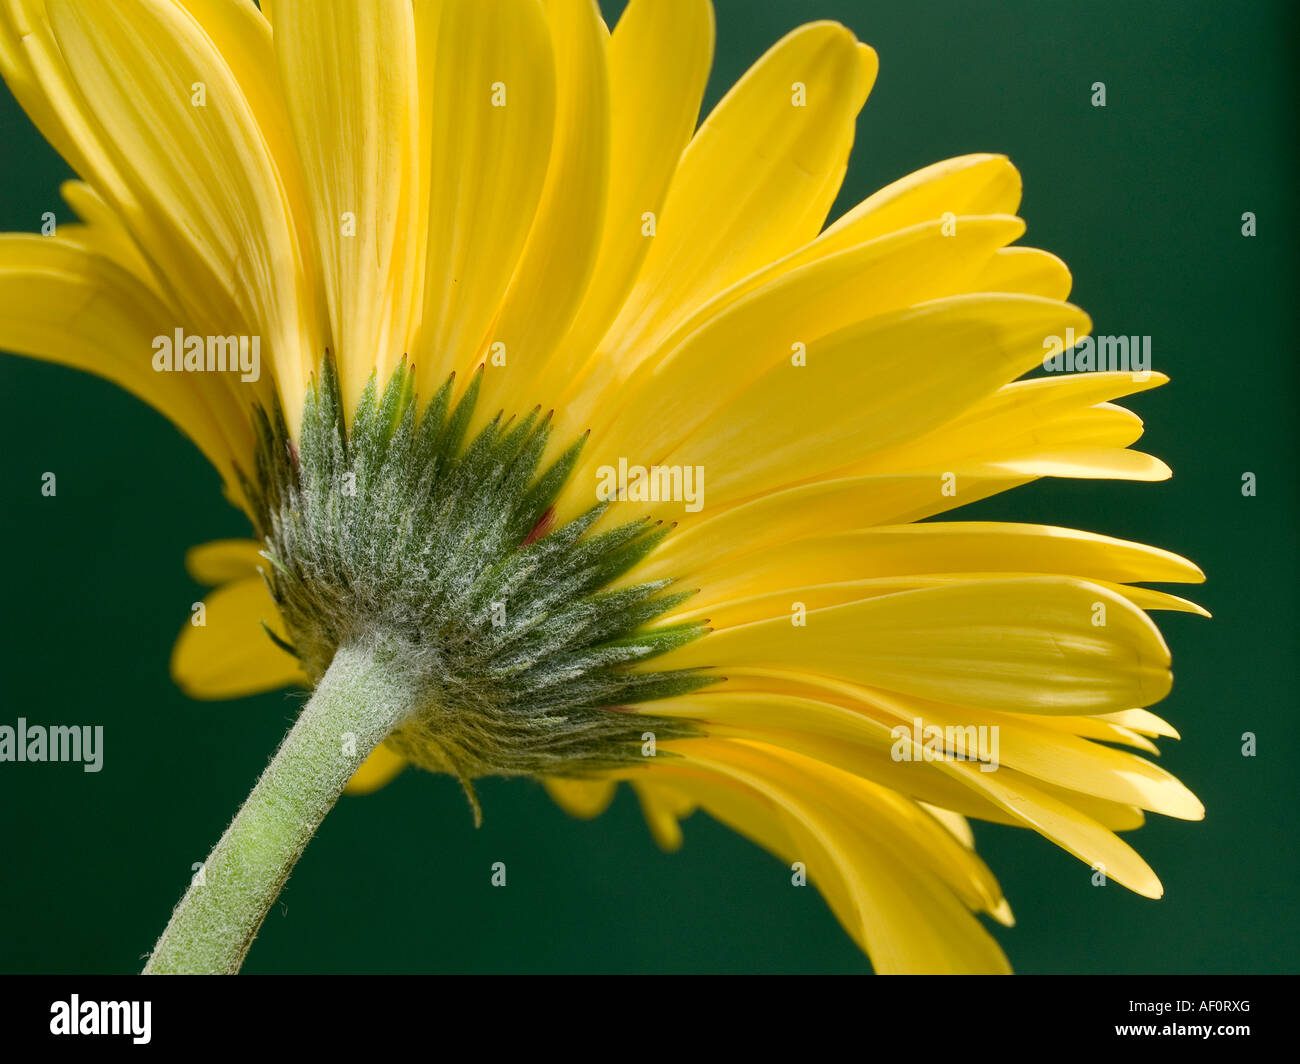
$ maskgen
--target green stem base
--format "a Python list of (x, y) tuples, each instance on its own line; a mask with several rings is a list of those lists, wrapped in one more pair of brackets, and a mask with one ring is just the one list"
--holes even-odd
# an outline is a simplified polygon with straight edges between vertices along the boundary
[(237, 974), (266, 915), (304, 849), (358, 767), (416, 706), (416, 688), (392, 653), (372, 644), (340, 647), (308, 703), (245, 802), (177, 906), (144, 969), (144, 974)]

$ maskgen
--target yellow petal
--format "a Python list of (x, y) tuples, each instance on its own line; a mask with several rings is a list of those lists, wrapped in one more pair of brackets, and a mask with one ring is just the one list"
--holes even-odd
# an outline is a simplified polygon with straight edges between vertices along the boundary
[(943, 702), (1015, 712), (1064, 713), (1103, 713), (1159, 701), (1170, 691), (1169, 652), (1157, 630), (1143, 612), (1110, 590), (1079, 580), (1060, 577), (1038, 577), (952, 585), (898, 593), (808, 612), (806, 627), (792, 626), (790, 614), (718, 631), (655, 660), (656, 668), (715, 668), (721, 676), (814, 673)]
[[(636, 573), (637, 580), (671, 578), (703, 582), (701, 593), (687, 604), (692, 611), (734, 596), (797, 586), (907, 575), (990, 572), (1054, 573), (1103, 582), (1202, 582), (1205, 574), (1193, 563), (1171, 552), (1138, 543), (1061, 527), (1015, 523), (946, 521), (925, 524), (891, 525), (856, 531), (786, 538), (783, 542), (755, 548), (745, 541), (724, 555), (703, 549), (689, 556), (679, 547), (666, 563), (655, 558)], [(704, 549), (704, 542), (695, 536), (688, 542)]]
[(586, 362), (620, 310), (654, 239), (647, 234), (648, 219), (657, 219), (680, 158), (695, 129), (713, 55), (714, 25), (712, 6), (707, 0), (630, 0), (609, 41), (609, 74), (611, 130), (608, 201), (597, 263), (587, 294), (552, 364), (557, 380), (566, 381)]
[[(750, 379), (736, 399), (721, 402), (709, 420), (669, 451), (640, 461), (702, 470), (702, 498), (691, 503), (698, 509), (729, 505), (789, 484), (799, 484), (864, 460), (867, 455), (923, 433), (952, 418), (1032, 366), (1040, 356), (1043, 335), (1073, 321), (1076, 331), (1087, 331), (1087, 317), (1069, 305), (1026, 296), (980, 294), (950, 297), (877, 317), (839, 331), (808, 348), (806, 367), (785, 361)], [(606, 470), (616, 468), (617, 458), (593, 439), (594, 475), (574, 477), (564, 497), (566, 507), (594, 504)], [(677, 500), (623, 508), (632, 512), (611, 514), (610, 519), (626, 519), (639, 510), (667, 520), (688, 513), (682, 491)], [(862, 397), (851, 405), (842, 401), (845, 392)]]
[(276, 13), (275, 51), (303, 166), (315, 237), (315, 246), (345, 410), (352, 411), (372, 371), (383, 382), (403, 355), (411, 321), (419, 217), (418, 120), (415, 31), (410, 0), (283, 0)]
[[(718, 587), (706, 579), (704, 590), (693, 593), (687, 602), (664, 617), (664, 622), (704, 624), (717, 629), (730, 628), (774, 617), (790, 615), (795, 602), (805, 610), (819, 610), (859, 601), (908, 591), (968, 585), (973, 583), (1013, 580), (1039, 575), (1033, 571), (999, 570), (980, 570), (964, 572), (877, 577), (865, 579), (804, 583), (794, 576), (764, 584), (761, 573), (746, 573), (728, 587)], [(1090, 578), (1091, 583), (1120, 597), (1142, 610), (1174, 610), (1208, 617), (1209, 613), (1193, 602), (1161, 592)]]
[[(784, 274), (845, 250), (927, 222), (942, 221), (953, 236), (960, 232), (966, 218), (1016, 215), (1021, 196), (1021, 178), (1013, 165), (1002, 155), (975, 154), (951, 159), (926, 167), (886, 186), (852, 209), (810, 242), (739, 281), (695, 314), (697, 320), (713, 316), (729, 305)], [(971, 290), (1004, 290), (976, 285)]]
[[(722, 779), (717, 784), (704, 777), (688, 778), (691, 791), (709, 812), (789, 862), (801, 861), (846, 929), (867, 952), (880, 973), (1008, 972), (1005, 956), (952, 887), (933, 872), (936, 865), (916, 837), (904, 838), (895, 819), (900, 807), (872, 785), (773, 748), (702, 740), (677, 746), (689, 759)], [(932, 821), (926, 844), (944, 846), (945, 831)], [(961, 845), (947, 836), (946, 855), (956, 857)], [(917, 807), (913, 828), (924, 823), (925, 814)]]
[(816, 251), (823, 253), (829, 247), (843, 247), (927, 220), (939, 218), (945, 215), (1015, 214), (1020, 206), (1022, 183), (1019, 173), (1005, 156), (990, 154), (971, 154), (932, 164), (884, 187), (842, 216), (818, 238)]
[[(594, 464), (603, 464), (610, 455), (661, 454), (697, 427), (759, 374), (778, 366), (789, 373), (794, 351), (814, 351), (826, 337), (850, 326), (919, 303), (967, 291), (993, 253), (1023, 233), (1024, 223), (1014, 217), (963, 218), (955, 234), (946, 234), (942, 221), (928, 222), (872, 240), (783, 273), (683, 336), (681, 329), (665, 341), (663, 353), (645, 357), (616, 395), (609, 396), (587, 425), (567, 424), (570, 434), (591, 427), (595, 446), (588, 448), (578, 479)], [(818, 362), (806, 368), (829, 373)]]
[(269, 23), (249, 0), (174, 0), (189, 13), (228, 65), (252, 114), (285, 189), (286, 197), (295, 222), (304, 262), (310, 259), (310, 210), (285, 94), (276, 60), (275, 47)]
[[(882, 188), (805, 245), (749, 274), (696, 310), (683, 330), (714, 317), (755, 290), (786, 274), (824, 258), (928, 222), (956, 223), (959, 234), (965, 217), (1015, 216), (1020, 200), (1021, 183), (1019, 174), (1004, 156), (981, 154), (960, 157), (926, 167)], [(1003, 290), (976, 287), (971, 290)]]
[(655, 228), (654, 242), (623, 310), (590, 368), (595, 380), (581, 387), (593, 394), (635, 367), (639, 352), (653, 352), (675, 325), (702, 303), (740, 279), (814, 238), (839, 188), (853, 138), (854, 122), (875, 76), (874, 52), (866, 61), (851, 33), (836, 23), (806, 24), (773, 46), (723, 98), (686, 149)]
[[(301, 281), (306, 272), (284, 187), (254, 113), (228, 63), (190, 15), (171, 0), (123, 0), (110, 4), (88, 0), (49, 0), (51, 25), (76, 87), (104, 133), (104, 147), (134, 196), (131, 203), (114, 203), (154, 257), (160, 279), (170, 287), (188, 318), (175, 324), (197, 335), (257, 335), (274, 368), (289, 423), (297, 426), (311, 340), (312, 313)], [(194, 105), (195, 85), (202, 85), (211, 106)]]
[(946, 730), (978, 727), (997, 728), (997, 771), (1006, 767), (1057, 787), (1183, 819), (1196, 820), (1204, 816), (1204, 806), (1184, 785), (1165, 770), (1132, 754), (1088, 741), (1053, 726), (1050, 718), (978, 711), (895, 695), (870, 703), (909, 728), (917, 720)]
[(707, 735), (760, 741), (798, 753), (889, 788), (913, 799), (940, 805), (970, 817), (1007, 824), (1017, 823), (1014, 818), (961, 781), (952, 779), (932, 763), (923, 761), (901, 762), (892, 756), (897, 741), (891, 731), (895, 721), (866, 701), (866, 694), (846, 698), (841, 691), (818, 690), (812, 695), (762, 689), (769, 678), (744, 678), (690, 697), (656, 702), (654, 712), (704, 722)]
[(1210, 612), (1194, 602), (1181, 597), (1150, 589), (1128, 587), (1099, 580), (1103, 585), (1121, 594), (1140, 608), (1149, 612), (1153, 610), (1165, 610), (1190, 613), (1208, 619), (1212, 616)]
[(1112, 833), (1046, 791), (1030, 788), (1019, 778), (1013, 787), (997, 773), (980, 773), (977, 766), (964, 762), (946, 762), (952, 772), (970, 777), (979, 776), (978, 785), (1029, 826), (1091, 866), (1103, 870), (1108, 877), (1145, 897), (1160, 898), (1164, 892), (1157, 875), (1134, 850)]
[(50, 28), (46, 0), (0, 0), (0, 67), (7, 85), (42, 134), (78, 174), (107, 191), (120, 203), (130, 198), (126, 185), (105, 148), (102, 135), (75, 86)]
[(1145, 709), (1131, 709), (1104, 716), (1106, 720), (1148, 735), (1170, 737), (1176, 739), (1180, 738), (1179, 732), (1171, 725), (1155, 714)]
[(423, 273), (422, 321), (411, 346), (420, 393), (431, 396), (453, 370), (477, 364), (535, 217), (550, 159), (556, 104), (556, 67), (549, 29), (539, 0), (416, 0), (415, 15), (421, 102), (421, 158), (428, 163), (422, 198), (427, 195), (426, 246)]
[[(669, 576), (680, 560), (699, 554), (717, 554), (738, 541), (758, 547), (821, 531), (917, 521), (1032, 481), (1034, 449), (1024, 450), (1024, 440), (1057, 438), (1056, 425), (1074, 424), (1102, 398), (1157, 387), (1168, 380), (1160, 373), (1138, 382), (1128, 373), (1100, 373), (1013, 382), (962, 415), (913, 440), (866, 457), (857, 467), (864, 475), (837, 475), (799, 484), (730, 506), (711, 497), (701, 513), (681, 515), (682, 524), (652, 555), (648, 565), (663, 563)], [(1141, 479), (1167, 474), (1167, 468), (1145, 455), (1124, 459), (1122, 447), (1096, 448), (1072, 469), (1077, 475)], [(1031, 473), (1016, 473), (996, 463), (1015, 456)], [(569, 503), (582, 501), (571, 486)]]
[(982, 291), (1016, 292), (1063, 300), (1068, 296), (1072, 286), (1072, 277), (1066, 265), (1057, 257), (1039, 249), (1020, 247), (1010, 247), (998, 251), (975, 282), (974, 289)]
[[(1158, 387), (1169, 381), (1163, 374), (1153, 373), (1145, 377), (1127, 373), (1109, 372), (1046, 377), (1012, 382), (931, 433), (871, 456), (854, 471), (866, 473), (896, 473), (934, 469), (953, 470), (955, 462), (973, 466), (1001, 461), (1002, 457), (1069, 440), (1075, 442), (1081, 418), (1105, 417), (1104, 401)], [(1071, 426), (1058, 433), (1057, 425)]]
[(1000, 887), (987, 865), (964, 843), (916, 803), (871, 780), (856, 777), (789, 750), (764, 742), (745, 741), (742, 745), (779, 765), (778, 774), (789, 782), (791, 789), (798, 789), (838, 811), (846, 820), (864, 829), (864, 833), (893, 852), (898, 861), (907, 861), (930, 873), (974, 911), (994, 912), (1005, 904)]
[(610, 167), (610, 92), (607, 53), (607, 31), (592, 0), (545, 0), (555, 54), (558, 80), (555, 138), (546, 180), (536, 218), (492, 332), (490, 345), (504, 344), (505, 367), (490, 361), (481, 416), (486, 419), (499, 408), (517, 410), (555, 399), (555, 382), (539, 379), (555, 347), (571, 323), (593, 274), (604, 226)]
[(969, 848), (974, 849), (975, 843), (973, 831), (967, 818), (957, 813), (924, 803), (918, 803), (947, 829), (952, 835)]
[(261, 553), (264, 548), (260, 542), (250, 540), (228, 539), (197, 545), (188, 551), (185, 560), (186, 569), (194, 580), (205, 585), (214, 586), (257, 575), (267, 564)]
[(134, 277), (161, 300), (165, 298), (152, 270), (117, 213), (86, 183), (79, 181), (66, 181), (59, 187), (62, 196), (84, 222), (84, 226), (60, 225), (58, 235), (67, 240), (70, 236), (70, 230), (79, 230), (74, 241), (90, 252), (108, 259)]
[(374, 792), (387, 784), (403, 770), (407, 762), (403, 757), (382, 744), (374, 749), (353, 776), (345, 788), (344, 793), (352, 795), (362, 795)]
[(230, 582), (204, 598), (204, 623), (201, 627), (187, 621), (174, 647), (171, 665), (173, 680), (191, 697), (203, 699), (227, 699), (306, 683), (297, 659), (276, 645), (262, 628), (263, 622), (283, 640), (284, 634), (278, 611), (261, 575)]
[(1021, 456), (1010, 456), (990, 465), (988, 470), (992, 475), (1027, 476), (1049, 476), (1083, 478), (1113, 478), (1146, 481), (1163, 481), (1172, 476), (1172, 471), (1162, 460), (1142, 452), (1096, 447), (1061, 448), (1030, 452)]
[[(672, 702), (671, 714), (709, 721), (720, 714), (718, 704), (729, 698), (748, 705), (743, 713), (729, 713), (725, 725), (710, 725), (709, 732), (776, 743), (923, 801), (975, 818), (1000, 823), (1025, 823), (1000, 794), (996, 799), (981, 786), (986, 772), (954, 773), (949, 759), (927, 760), (912, 737), (915, 700), (820, 675), (784, 676), (763, 674), (732, 679), (724, 687)], [(1111, 832), (1140, 828), (1145, 818), (1140, 808), (1032, 778), (1012, 768), (1002, 765), (996, 773), (1003, 785), (1021, 794), (1019, 800), (1033, 804), (1035, 795), (1045, 795)], [(1043, 727), (1083, 734), (1094, 717), (1034, 715), (1030, 718)], [(1108, 741), (1122, 741), (1119, 728), (1111, 725), (1095, 736)], [(900, 743), (912, 751), (910, 760), (899, 759)], [(900, 720), (909, 725), (904, 736), (893, 731)], [(765, 735), (741, 735), (742, 730), (765, 731)]]
[[(1069, 305), (1020, 296), (957, 296), (881, 318), (836, 334), (809, 349), (809, 367), (778, 366), (760, 377), (738, 400), (717, 413), (726, 429), (683, 440), (665, 462), (705, 467), (710, 499), (746, 498), (778, 485), (806, 480), (817, 473), (845, 467), (860, 457), (935, 426), (995, 390), (999, 384), (1020, 374), (1038, 359), (1044, 333), (1073, 321), (1077, 331), (1088, 331), (1087, 317)], [(834, 401), (846, 391), (865, 397), (852, 406)]]
[(236, 385), (217, 387), (200, 375), (154, 372), (151, 365), (154, 337), (162, 335), (170, 338), (173, 320), (168, 310), (139, 281), (111, 262), (59, 237), (0, 235), (0, 348), (81, 369), (113, 381), (158, 409), (198, 445), (212, 464), (234, 484), (233, 464), (251, 455), (252, 437), (247, 418), (235, 396)]
[(696, 805), (685, 792), (661, 784), (652, 778), (647, 779), (642, 773), (630, 779), (653, 839), (664, 852), (674, 852), (682, 846), (683, 836), (679, 821), (695, 812)]
[(544, 779), (543, 784), (550, 797), (570, 815), (580, 819), (591, 819), (603, 813), (612, 801), (617, 789), (617, 782), (612, 780), (580, 780), (555, 777)]

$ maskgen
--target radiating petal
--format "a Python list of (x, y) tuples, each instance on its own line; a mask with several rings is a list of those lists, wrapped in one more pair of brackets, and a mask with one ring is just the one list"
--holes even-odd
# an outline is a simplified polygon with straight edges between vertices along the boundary
[[(272, 362), (290, 425), (296, 425), (313, 342), (304, 264), (284, 186), (255, 115), (227, 61), (187, 11), (172, 0), (49, 0), (50, 23), (75, 85), (102, 134), (103, 146), (128, 188), (132, 202), (114, 202), (154, 257), (161, 277), (176, 288), (182, 307), (195, 319), (176, 323), (197, 335), (257, 335)], [(194, 104), (199, 87), (211, 106)]]
[(570, 815), (582, 819), (590, 819), (602, 814), (612, 801), (617, 789), (616, 780), (582, 780), (558, 778), (547, 778), (543, 783), (550, 797)]
[(372, 371), (384, 381), (403, 355), (411, 323), (419, 217), (418, 122), (415, 31), (410, 0), (283, 0), (276, 12), (275, 50), (305, 176), (318, 262), (345, 409), (352, 411)]
[(1159, 548), (1066, 528), (999, 522), (951, 522), (881, 526), (857, 531), (793, 536), (765, 545), (748, 540), (722, 555), (710, 550), (698, 536), (689, 541), (701, 549), (692, 556), (679, 549), (665, 560), (652, 556), (628, 582), (674, 576), (682, 581), (708, 580), (687, 606), (692, 610), (707, 608), (707, 603), (803, 585), (945, 573), (1054, 573), (1103, 582), (1202, 582), (1205, 574), (1189, 560)]
[(344, 794), (361, 795), (372, 793), (386, 785), (406, 767), (407, 762), (403, 757), (381, 743), (367, 758), (353, 776), (345, 788)]
[(539, 0), (417, 0), (414, 5), (421, 102), (421, 157), (428, 173), (420, 194), (427, 207), (421, 323), (410, 346), (421, 394), (432, 395), (451, 371), (477, 364), (534, 220), (551, 156), (556, 106), (556, 68), (549, 28)]
[[(982, 294), (949, 297), (875, 317), (840, 330), (807, 347), (807, 365), (795, 365), (788, 359), (755, 374), (732, 400), (721, 400), (710, 418), (666, 451), (629, 456), (593, 441), (559, 506), (561, 515), (580, 511), (597, 502), (597, 490), (621, 458), (633, 465), (691, 468), (703, 479), (702, 498), (688, 501), (681, 490), (675, 499), (634, 507), (665, 520), (696, 510), (733, 503), (850, 468), (876, 452), (920, 436), (960, 414), (1038, 362), (1044, 335), (1071, 327), (1081, 334), (1088, 332), (1088, 317), (1072, 306), (1028, 296)], [(845, 393), (860, 397), (853, 404), (842, 401)], [(614, 513), (611, 518), (626, 519), (630, 514)]]
[(229, 539), (210, 542), (192, 547), (186, 554), (185, 566), (192, 578), (198, 582), (210, 586), (215, 586), (256, 575), (267, 564), (261, 553), (265, 548), (261, 543), (251, 540)]
[(611, 137), (607, 31), (592, 0), (545, 0), (555, 52), (558, 81), (555, 141), (537, 214), (489, 341), (505, 364), (491, 360), (485, 382), (487, 398), (481, 410), (524, 409), (554, 398), (555, 383), (540, 378), (560, 340), (569, 327), (593, 277), (605, 220), (605, 209), (609, 188)]
[(1169, 652), (1155, 627), (1142, 611), (1107, 589), (1079, 580), (1061, 577), (1037, 577), (951, 585), (898, 593), (808, 612), (806, 626), (792, 626), (789, 610), (771, 619), (720, 630), (655, 660), (656, 668), (722, 667), (727, 675), (815, 673), (926, 698), (1012, 712), (1103, 713), (1159, 701), (1170, 691)]
[(570, 330), (553, 358), (551, 371), (559, 381), (567, 381), (590, 356), (624, 304), (639, 269), (655, 240), (647, 228), (650, 220), (657, 219), (682, 154), (695, 129), (713, 55), (714, 21), (710, 0), (630, 0), (609, 41), (609, 72), (611, 132), (608, 200), (597, 263), (586, 295)]
[[(935, 822), (925, 836), (908, 836), (894, 818), (900, 807), (887, 794), (858, 779), (768, 746), (704, 741), (680, 745), (679, 750), (719, 779), (688, 778), (691, 791), (709, 812), (788, 861), (801, 861), (845, 928), (868, 953), (879, 973), (1007, 972), (1010, 967), (998, 946), (972, 915), (966, 901), (935, 871), (941, 868), (951, 876), (958, 866), (925, 859), (925, 845), (939, 846), (952, 859), (962, 847)], [(915, 808), (912, 830), (924, 823), (922, 810)]]
[[(759, 374), (778, 365), (789, 370), (794, 352), (814, 349), (820, 341), (842, 329), (918, 303), (967, 292), (994, 252), (1024, 233), (1023, 221), (1007, 216), (965, 218), (955, 234), (946, 233), (942, 222), (925, 222), (818, 259), (805, 266), (782, 273), (692, 331), (673, 333), (661, 353), (645, 358), (615, 395), (610, 395), (593, 414), (591, 425), (577, 425), (570, 414), (562, 423), (569, 435), (590, 427), (600, 455), (640, 453), (657, 456), (688, 435)], [(588, 452), (586, 465), (600, 460)]]
[(234, 492), (234, 464), (251, 454), (251, 432), (236, 396), (239, 385), (228, 380), (213, 381), (199, 374), (155, 372), (152, 365), (155, 337), (171, 337), (174, 320), (169, 310), (138, 280), (107, 259), (60, 238), (10, 234), (0, 237), (0, 348), (81, 369), (113, 381), (159, 410), (198, 445), (212, 464), (227, 477), (228, 491)]
[(191, 697), (205, 699), (229, 699), (294, 685), (307, 686), (297, 659), (278, 646), (261, 627), (264, 623), (283, 640), (284, 633), (280, 615), (261, 575), (231, 582), (210, 593), (204, 600), (203, 626), (193, 625), (194, 614), (182, 630), (172, 653), (171, 670), (174, 681)]
[(728, 93), (701, 127), (684, 154), (656, 226), (654, 242), (620, 316), (590, 368), (597, 381), (580, 386), (593, 394), (625, 375), (697, 306), (742, 278), (812, 239), (820, 228), (842, 180), (854, 134), (854, 121), (876, 76), (875, 56), (838, 23), (820, 22), (802, 26), (772, 47)]

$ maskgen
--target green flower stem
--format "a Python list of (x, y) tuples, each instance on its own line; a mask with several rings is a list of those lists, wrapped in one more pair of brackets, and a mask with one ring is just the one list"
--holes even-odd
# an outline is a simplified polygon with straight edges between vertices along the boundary
[(416, 706), (416, 687), (396, 655), (382, 646), (367, 644), (339, 648), (318, 687), (245, 802), (174, 911), (145, 968), (144, 974), (237, 974), (267, 912), (279, 894), (306, 845), (360, 764)]

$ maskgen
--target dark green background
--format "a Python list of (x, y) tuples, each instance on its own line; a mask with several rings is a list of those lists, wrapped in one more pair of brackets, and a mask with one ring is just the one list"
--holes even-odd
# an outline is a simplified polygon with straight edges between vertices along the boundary
[[(1209, 814), (1202, 824), (1153, 819), (1134, 839), (1167, 885), (1163, 902), (1090, 885), (1088, 868), (1031, 833), (978, 824), (978, 842), (1017, 912), (1018, 927), (996, 933), (1019, 972), (1267, 972), (1296, 969), (1296, 376), (1292, 337), (1297, 278), (1292, 5), (1282, 2), (865, 2), (861, 0), (720, 0), (711, 104), (770, 43), (803, 20), (836, 17), (880, 51), (881, 77), (860, 121), (857, 147), (837, 212), (894, 178), (938, 159), (975, 151), (1006, 151), (1024, 172), (1028, 242), (1064, 256), (1099, 333), (1152, 335), (1154, 364), (1175, 381), (1130, 403), (1148, 422), (1144, 445), (1175, 468), (1167, 484), (1043, 481), (965, 512), (1077, 526), (1167, 546), (1198, 560), (1211, 579), (1197, 594), (1216, 619), (1162, 615), (1178, 681), (1160, 709), (1184, 734), (1162, 757), (1203, 799)], [(90, 723), (106, 727), (105, 771), (92, 776), (71, 765), (0, 764), (0, 971), (120, 972), (138, 968), (189, 876), (231, 816), (289, 723), (297, 703), (283, 693), (215, 705), (185, 699), (167, 677), (170, 644), (199, 592), (181, 566), (190, 544), (247, 531), (244, 519), (219, 498), (217, 476), (163, 418), (108, 384), (58, 367), (0, 356), (1, 722)], [(251, 953), (248, 971), (864, 971), (868, 967), (814, 890), (794, 890), (781, 863), (699, 814), (685, 823), (686, 847), (670, 856), (656, 850), (628, 793), (594, 823), (568, 819), (532, 783), (488, 781), (481, 792), (487, 822), (477, 831), (456, 783), (411, 771), (373, 798), (343, 800), (312, 844)], [(5, 93), (1, 102), (0, 230), (35, 230), (45, 209), (70, 218), (55, 191), (67, 171)], [(510, 886), (490, 888), (489, 866), (506, 861)], [(58, 498), (40, 496), (40, 475), (57, 472)], [(1241, 497), (1242, 472), (1258, 474), (1259, 497)], [(1108, 107), (1089, 106), (1092, 82), (1106, 82)], [(1258, 734), (1258, 757), (1240, 756), (1242, 732)], [(1257, 213), (1258, 237), (1240, 235), (1242, 212)]]

